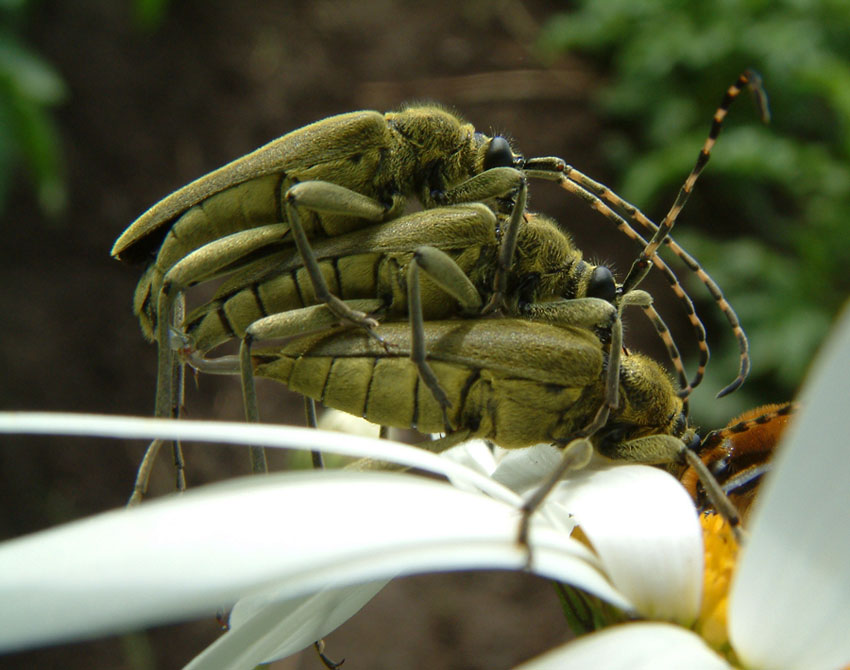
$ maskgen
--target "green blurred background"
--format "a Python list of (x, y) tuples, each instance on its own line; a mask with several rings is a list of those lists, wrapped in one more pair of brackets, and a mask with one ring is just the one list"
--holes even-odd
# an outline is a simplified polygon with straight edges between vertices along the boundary
[[(839, 307), (848, 296), (850, 282), (844, 270), (850, 262), (850, 163), (850, 5), (837, 0), (731, 1), (696, 3), (662, 0), (636, 2), (605, 0), (576, 3), (575, 9), (549, 18), (537, 43), (546, 54), (579, 53), (593, 63), (602, 80), (593, 95), (598, 110), (615, 128), (605, 136), (599, 150), (616, 171), (617, 192), (648, 212), (661, 213), (694, 160), (694, 149), (703, 139), (710, 119), (706, 112), (743, 67), (753, 67), (762, 75), (773, 113), (772, 123), (761, 127), (745, 100), (736, 103), (703, 179), (680, 220), (675, 236), (705, 264), (735, 307), (750, 338), (754, 372), (736, 397), (737, 409), (791, 397)], [(736, 354), (729, 337), (716, 341), (724, 326), (709, 306), (701, 310), (713, 335), (714, 357), (705, 386), (693, 397), (694, 415), (706, 425), (720, 424), (729, 409), (711, 401), (707, 390), (720, 388)]]
[[(408, 100), (436, 100), (455, 108), (483, 131), (508, 133), (526, 155), (559, 155), (660, 221), (693, 164), (723, 93), (745, 67), (760, 71), (771, 103), (773, 123), (763, 126), (746, 94), (735, 104), (704, 174), (677, 225), (675, 236), (720, 283), (750, 337), (753, 371), (743, 389), (718, 401), (713, 396), (737, 371), (737, 348), (728, 326), (699, 282), (682, 272), (709, 333), (713, 355), (707, 378), (692, 401), (693, 416), (703, 428), (719, 427), (744, 408), (792, 398), (809, 361), (849, 291), (850, 235), (842, 226), (850, 195), (848, 123), (850, 119), (850, 5), (837, 1), (695, 3), (603, 0), (593, 2), (401, 0), (319, 1), (84, 0), (80, 2), (0, 0), (0, 353), (1, 407), (148, 414), (153, 406), (155, 351), (143, 340), (129, 306), (139, 269), (124, 267), (108, 258), (112, 241), (144, 209), (177, 187), (283, 133), (328, 115), (360, 108), (391, 109)], [(565, 626), (549, 584), (523, 575), (449, 575), (396, 582), (329, 640), (329, 654), (349, 657), (352, 667), (506, 668), (565, 639)], [(143, 444), (14, 437), (0, 446), (0, 539), (124, 504)], [(178, 668), (219, 634), (213, 620), (0, 659), (0, 667)], [(600, 217), (552, 185), (532, 184), (532, 207), (558, 217), (590, 258), (610, 263), (622, 278), (637, 250)], [(201, 377), (188, 391), (188, 416), (240, 419), (238, 385), (231, 380)], [(246, 455), (233, 449), (189, 446), (187, 452), (190, 485), (248, 472)], [(647, 283), (693, 370), (696, 352), (689, 326), (660, 276)], [(267, 420), (300, 421), (300, 402), (272, 383), (261, 388), (262, 414)], [(664, 351), (639, 315), (630, 319), (629, 345), (663, 358)], [(172, 491), (172, 474), (164, 457), (153, 476), (156, 495)], [(319, 667), (311, 654), (275, 667)], [(288, 465), (276, 454), (273, 467)]]

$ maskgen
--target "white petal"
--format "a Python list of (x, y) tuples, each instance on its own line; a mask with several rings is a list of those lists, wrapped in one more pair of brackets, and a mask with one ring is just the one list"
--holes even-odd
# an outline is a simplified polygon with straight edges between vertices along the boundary
[(760, 491), (751, 527), (752, 535), (740, 562), (730, 601), (730, 638), (740, 658), (753, 668), (802, 667), (809, 669), (846, 667), (850, 662), (850, 484), (850, 458), (848, 454), (847, 404), (850, 397), (850, 310), (845, 310), (841, 324), (810, 372), (802, 398), (803, 408), (788, 430), (775, 462), (776, 466)]
[(265, 594), (240, 600), (233, 609), (229, 620), (230, 630), (188, 664), (184, 670), (217, 670), (221, 668), (250, 668), (288, 656), (307, 647), (345, 622), (358, 611), (382, 589), (386, 582), (381, 581), (337, 589), (325, 589), (311, 596), (294, 600), (270, 600)]
[(369, 438), (321, 430), (280, 425), (231, 422), (156, 419), (135, 417), (41, 412), (0, 412), (0, 433), (98, 436), (102, 437), (177, 440), (227, 443), (243, 447), (250, 444), (274, 448), (305, 450), (314, 449), (329, 453), (388, 462), (424, 470), (449, 477), (456, 481), (467, 480), (467, 486), (484, 492), (491, 496), (513, 504), (519, 499), (516, 495), (490, 478), (423, 449), (388, 440)]
[(551, 444), (539, 444), (527, 448), (506, 450), (490, 444), (483, 440), (471, 440), (443, 453), (442, 456), (463, 464), (490, 477), (518, 494), (525, 494), (539, 486), (560, 461), (563, 452)]
[(613, 584), (634, 603), (642, 616), (674, 621), (689, 625), (697, 615), (701, 596), (703, 563), (701, 530), (693, 503), (681, 485), (666, 472), (645, 466), (627, 465), (577, 472), (558, 486), (556, 499), (570, 511), (592, 544)]
[[(297, 599), (318, 591), (424, 571), (470, 569), (520, 569), (526, 561), (525, 553), (515, 542), (519, 512), (515, 507), (484, 496), (460, 491), (447, 484), (405, 474), (332, 472), (292, 473), (255, 477), (203, 488), (132, 509), (113, 512), (0, 544), (0, 648), (8, 650), (212, 613), (221, 606), (270, 588), (274, 600)], [(585, 547), (538, 524), (531, 528), (536, 573), (579, 586), (622, 607), (630, 606), (587, 561)]]
[[(496, 467), (496, 462), (493, 451), (485, 440), (471, 440), (451, 448), (441, 453), (440, 457), (465, 466), (489, 478)], [(455, 486), (468, 490), (479, 490), (475, 486), (470, 487), (465, 478), (455, 478), (450, 475), (449, 479)]]
[(624, 624), (587, 635), (547, 653), (520, 666), (516, 670), (563, 670), (567, 668), (601, 668), (605, 670), (729, 670), (730, 666), (714, 652), (710, 650), (698, 636), (683, 628), (667, 624), (646, 622)]
[(505, 451), (500, 459), (497, 467), (492, 475), (494, 479), (514, 491), (521, 494), (534, 489), (547, 477), (560, 462), (562, 451), (549, 444), (540, 444), (528, 448)]

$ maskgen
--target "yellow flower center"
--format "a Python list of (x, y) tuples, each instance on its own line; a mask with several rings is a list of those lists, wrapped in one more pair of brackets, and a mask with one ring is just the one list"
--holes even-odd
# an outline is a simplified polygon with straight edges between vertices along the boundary
[(719, 514), (705, 513), (700, 518), (703, 531), (704, 547), (704, 572), (703, 595), (701, 610), (694, 629), (710, 646), (727, 655), (731, 653), (727, 630), (727, 611), (729, 587), (735, 568), (738, 551), (738, 547), (730, 527)]

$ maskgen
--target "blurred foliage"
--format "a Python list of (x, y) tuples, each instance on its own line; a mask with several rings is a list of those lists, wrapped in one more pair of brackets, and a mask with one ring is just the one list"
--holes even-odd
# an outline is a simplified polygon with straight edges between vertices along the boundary
[(169, 0), (134, 0), (133, 4), (134, 8), (135, 22), (140, 28), (150, 30), (157, 28), (164, 18), (168, 7)]
[[(64, 210), (67, 198), (61, 158), (61, 146), (59, 134), (51, 116), (51, 109), (65, 101), (68, 94), (64, 81), (56, 70), (29, 47), (21, 36), (25, 29), (28, 10), (36, 3), (31, 0), (0, 0), (0, 213), (5, 211), (10, 188), (17, 172), (21, 167), (25, 168), (35, 190), (40, 207), (45, 215), (55, 218)], [(161, 22), (168, 7), (168, 0), (133, 0), (133, 11), (135, 24), (142, 30), (155, 29)]]
[[(850, 213), (850, 12), (850, 4), (842, 0), (721, 0), (711, 3), (691, 3), (678, 0), (578, 0), (575, 11), (554, 16), (544, 28), (538, 47), (547, 56), (567, 50), (592, 57), (600, 68), (599, 107), (618, 127), (601, 142), (600, 149), (618, 172), (617, 191), (658, 221), (693, 164), (709, 128), (711, 115), (725, 90), (746, 67), (761, 73), (774, 116), (769, 126), (760, 125), (755, 108), (744, 95), (735, 103), (707, 168), (677, 226), (676, 237), (702, 261), (725, 291), (750, 336), (754, 372), (742, 389), (725, 400), (713, 403), (710, 393), (722, 387), (735, 367), (736, 347), (710, 303), (699, 301), (713, 344), (713, 359), (704, 388), (695, 393), (693, 405), (697, 420), (720, 427), (737, 411), (763, 402), (788, 400), (797, 389), (808, 364), (849, 291), (850, 238), (845, 217)], [(687, 281), (696, 298), (699, 284)]]
[(66, 199), (61, 167), (58, 133), (50, 115), (50, 109), (64, 100), (67, 94), (64, 82), (56, 71), (26, 45), (20, 36), (23, 29), (28, 0), (0, 0), (0, 213), (6, 208), (9, 189), (20, 166), (25, 165), (36, 191), (40, 206), (46, 214), (56, 216), (62, 211)]

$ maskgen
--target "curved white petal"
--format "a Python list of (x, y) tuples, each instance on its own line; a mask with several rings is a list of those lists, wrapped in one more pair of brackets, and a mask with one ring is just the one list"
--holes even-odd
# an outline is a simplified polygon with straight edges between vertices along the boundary
[(681, 485), (666, 472), (646, 466), (625, 465), (575, 473), (559, 485), (555, 499), (573, 514), (576, 521), (592, 544), (613, 584), (632, 601), (643, 616), (682, 623), (689, 625), (697, 615), (701, 596), (703, 563), (701, 530), (693, 503)]
[(510, 489), (521, 494), (532, 490), (539, 486), (560, 463), (562, 451), (550, 444), (539, 444), (525, 449), (503, 450), (497, 466), (492, 474), (493, 479), (501, 483)]
[[(465, 442), (440, 453), (441, 458), (449, 460), (462, 465), (486, 477), (490, 478), (493, 471), (496, 467), (497, 462), (492, 448), (483, 440), (476, 439)], [(465, 490), (478, 490), (476, 486), (471, 486), (465, 478), (456, 478), (449, 475), (449, 480), (456, 486)]]
[(702, 640), (692, 632), (670, 624), (646, 622), (622, 624), (587, 635), (551, 651), (518, 667), (517, 670), (563, 670), (567, 668), (600, 668), (608, 670), (729, 670), (731, 666), (706, 646)]
[(230, 616), (230, 630), (188, 664), (184, 670), (218, 670), (222, 668), (250, 668), (285, 657), (305, 648), (335, 629), (358, 611), (382, 589), (386, 580), (336, 589), (325, 589), (311, 596), (293, 600), (271, 600), (264, 594), (243, 599), (236, 604)]
[[(50, 641), (54, 642), (212, 613), (220, 606), (266, 590), (269, 601), (300, 598), (324, 589), (390, 578), (395, 575), (437, 570), (521, 568), (527, 557), (515, 540), (519, 513), (515, 507), (481, 495), (459, 491), (449, 485), (405, 474), (333, 472), (283, 474), (249, 478), (203, 488), (128, 510), (116, 511), (0, 544), (0, 647), (9, 650)], [(537, 523), (531, 529), (536, 573), (579, 586), (624, 608), (630, 606), (589, 563), (587, 548)]]
[(336, 432), (272, 424), (257, 424), (230, 422), (159, 419), (125, 416), (40, 412), (0, 412), (0, 433), (94, 436), (112, 438), (154, 439), (226, 443), (244, 447), (249, 444), (273, 448), (304, 450), (315, 450), (347, 456), (388, 462), (440, 474), (457, 481), (467, 481), (467, 486), (476, 488), (495, 498), (514, 504), (518, 499), (516, 495), (490, 478), (454, 462), (420, 448), (392, 441), (344, 434)]
[(850, 454), (848, 450), (847, 405), (850, 394), (850, 310), (845, 310), (838, 332), (830, 340), (811, 371), (802, 397), (803, 407), (781, 444), (774, 470), (762, 486), (753, 515), (750, 540), (741, 559), (731, 595), (729, 615), (730, 638), (740, 658), (749, 666), (761, 668), (798, 667), (810, 669), (846, 667), (850, 662), (850, 482)]

